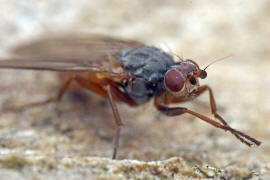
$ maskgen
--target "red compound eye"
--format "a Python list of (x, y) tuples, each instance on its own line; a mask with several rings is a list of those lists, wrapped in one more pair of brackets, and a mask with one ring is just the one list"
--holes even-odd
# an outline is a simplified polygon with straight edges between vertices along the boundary
[(167, 88), (170, 88), (168, 89), (174, 92), (177, 92), (181, 90), (184, 85), (185, 80), (184, 79), (181, 73), (178, 71), (174, 69), (170, 70), (165, 74), (165, 84)]

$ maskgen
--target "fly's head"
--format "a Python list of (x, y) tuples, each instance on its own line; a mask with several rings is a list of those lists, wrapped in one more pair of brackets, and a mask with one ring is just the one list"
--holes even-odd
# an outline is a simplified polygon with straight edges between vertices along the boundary
[(166, 73), (164, 79), (164, 83), (166, 90), (174, 96), (177, 97), (191, 96), (193, 92), (197, 91), (200, 85), (199, 84), (199, 78), (203, 79), (207, 77), (207, 74), (205, 70), (201, 70), (198, 65), (198, 64), (191, 60), (185, 60), (171, 67)]

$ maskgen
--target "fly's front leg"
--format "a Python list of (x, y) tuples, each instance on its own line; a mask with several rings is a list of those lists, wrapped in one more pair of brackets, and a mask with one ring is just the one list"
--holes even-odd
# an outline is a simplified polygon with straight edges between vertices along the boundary
[[(207, 91), (209, 92), (209, 96), (210, 100), (211, 111), (215, 118), (216, 118), (224, 125), (230, 127), (227, 123), (217, 112), (216, 104), (212, 89), (207, 85), (206, 85), (199, 87), (199, 88), (196, 92), (195, 91), (193, 95), (196, 97)], [(237, 133), (233, 133), (235, 136), (243, 142), (241, 138)]]
[(227, 123), (217, 112), (216, 104), (212, 89), (207, 85), (205, 85), (200, 87), (199, 87), (198, 91), (197, 91), (193, 94), (196, 96), (198, 96), (207, 91), (209, 92), (210, 102), (211, 107), (211, 111), (215, 118), (216, 118), (221, 122), (222, 122), (223, 125), (228, 125)]
[(227, 123), (217, 112), (216, 104), (212, 89), (207, 85), (203, 85), (205, 86), (200, 86), (198, 90), (197, 91), (193, 93), (191, 97), (175, 98), (170, 101), (173, 103), (177, 103), (189, 101), (193, 99), (194, 99), (202, 94), (207, 91), (209, 91), (209, 95), (210, 101), (211, 112), (214, 116), (216, 118), (221, 122), (222, 122), (223, 125), (228, 125)]
[(181, 115), (186, 113), (194, 116), (218, 128), (222, 129), (226, 131), (229, 131), (234, 135), (242, 142), (249, 146), (256, 144), (258, 147), (261, 143), (261, 142), (239, 131), (232, 128), (226, 124), (222, 124), (215, 121), (203, 115), (190, 110), (184, 107), (170, 107), (163, 105), (165, 104), (164, 102), (168, 103), (166, 99), (163, 95), (160, 95), (155, 97), (155, 105), (157, 109), (168, 116), (174, 116)]

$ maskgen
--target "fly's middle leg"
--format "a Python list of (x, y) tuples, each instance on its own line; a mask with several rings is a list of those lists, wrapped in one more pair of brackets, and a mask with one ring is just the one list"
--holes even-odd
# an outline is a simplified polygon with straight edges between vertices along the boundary
[(76, 77), (75, 79), (78, 84), (105, 97), (108, 99), (112, 109), (115, 121), (116, 126), (116, 130), (115, 135), (113, 152), (112, 159), (116, 159), (117, 151), (119, 146), (119, 142), (121, 127), (123, 124), (121, 119), (116, 105), (115, 100), (119, 100), (118, 99), (116, 96), (116, 95), (120, 96), (119, 92), (114, 88), (112, 88), (110, 84), (109, 84), (104, 87), (100, 86), (100, 85), (85, 79), (84, 78)]

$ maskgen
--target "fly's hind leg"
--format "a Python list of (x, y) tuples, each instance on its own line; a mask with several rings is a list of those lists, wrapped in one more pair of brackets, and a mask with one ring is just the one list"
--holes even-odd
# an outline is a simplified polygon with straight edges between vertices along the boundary
[(66, 91), (70, 85), (71, 83), (74, 79), (74, 77), (72, 77), (66, 81), (61, 87), (58, 92), (57, 96), (49, 98), (46, 100), (38, 102), (31, 103), (27, 104), (17, 107), (8, 107), (3, 110), (6, 111), (14, 111), (18, 112), (19, 111), (23, 111), (29, 108), (30, 108), (46, 105), (50, 103), (56, 102), (60, 101)]

